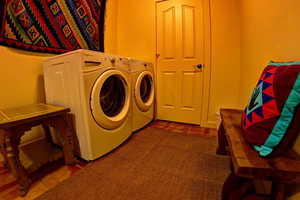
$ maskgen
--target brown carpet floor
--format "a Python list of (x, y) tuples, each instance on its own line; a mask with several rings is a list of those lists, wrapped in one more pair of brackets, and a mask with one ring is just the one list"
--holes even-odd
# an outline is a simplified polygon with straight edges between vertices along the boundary
[(37, 199), (44, 200), (124, 200), (128, 199), (133, 200), (186, 200), (190, 199), (205, 200), (219, 200), (222, 184), (229, 172), (228, 157), (215, 156), (216, 142), (216, 138), (207, 138), (196, 136), (174, 133), (159, 129), (149, 127), (132, 136), (126, 143), (107, 155), (96, 161), (92, 162), (86, 167), (70, 178), (44, 194)]

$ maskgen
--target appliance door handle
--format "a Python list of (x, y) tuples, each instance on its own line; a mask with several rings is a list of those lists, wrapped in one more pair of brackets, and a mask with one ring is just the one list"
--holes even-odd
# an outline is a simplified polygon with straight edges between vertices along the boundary
[(85, 65), (90, 66), (97, 66), (101, 65), (101, 62), (97, 61), (84, 61)]

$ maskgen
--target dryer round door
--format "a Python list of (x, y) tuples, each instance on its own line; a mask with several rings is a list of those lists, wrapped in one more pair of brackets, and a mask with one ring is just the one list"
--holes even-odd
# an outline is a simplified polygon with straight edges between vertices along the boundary
[(154, 101), (154, 89), (153, 76), (151, 72), (149, 71), (144, 71), (138, 76), (135, 87), (135, 101), (139, 109), (144, 112), (148, 111), (152, 105)]
[(118, 70), (108, 70), (98, 77), (94, 84), (91, 95), (90, 104), (93, 117), (97, 124), (106, 129), (115, 129), (121, 126), (126, 119), (130, 108), (130, 90), (129, 81), (126, 75), (122, 72)]

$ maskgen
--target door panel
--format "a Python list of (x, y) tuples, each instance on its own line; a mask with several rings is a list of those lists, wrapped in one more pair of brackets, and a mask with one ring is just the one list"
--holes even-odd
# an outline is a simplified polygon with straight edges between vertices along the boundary
[(170, 108), (174, 109), (175, 107), (175, 102), (176, 88), (173, 87), (176, 82), (176, 72), (168, 71), (164, 71), (162, 75), (162, 84), (165, 89), (165, 93), (162, 95), (164, 95), (163, 100), (163, 105), (166, 109), (170, 109)]
[(202, 0), (171, 0), (157, 3), (157, 54), (160, 55), (157, 60), (157, 88), (158, 106), (157, 113), (158, 119), (181, 122), (196, 124), (200, 124), (201, 116), (201, 110), (203, 89), (203, 75), (202, 70), (196, 68), (195, 65), (203, 63), (203, 33)]
[(183, 5), (182, 8), (182, 30), (183, 54), (184, 58), (195, 58), (195, 14), (195, 8), (190, 6), (187, 6)]
[(172, 7), (163, 12), (163, 17), (164, 21), (163, 26), (163, 40), (164, 42), (163, 47), (165, 59), (174, 59), (176, 54), (175, 51), (175, 46), (176, 42), (175, 41), (176, 37), (175, 32), (175, 7)]
[(192, 93), (196, 90), (194, 90), (195, 80), (195, 72), (191, 71), (186, 71), (181, 75), (183, 75), (183, 79), (181, 85), (181, 90), (182, 94), (181, 99), (181, 109), (187, 109), (194, 110), (193, 105), (194, 93)]

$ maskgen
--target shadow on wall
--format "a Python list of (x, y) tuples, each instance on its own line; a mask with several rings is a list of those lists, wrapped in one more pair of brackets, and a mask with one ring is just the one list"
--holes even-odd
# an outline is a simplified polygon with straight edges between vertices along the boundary
[(45, 92), (45, 88), (44, 77), (43, 75), (39, 75), (38, 77), (37, 84), (37, 98), (36, 102), (39, 103), (46, 103)]
[(50, 57), (54, 56), (54, 54), (42, 53), (26, 51), (8, 47), (0, 46), (0, 60), (1, 66), (10, 66), (8, 67), (0, 67), (0, 74), (1, 77), (0, 82), (0, 90), (2, 91), (2, 95), (0, 94), (1, 101), (0, 106), (4, 108), (9, 107), (21, 106), (23, 105), (36, 103), (45, 102), (44, 82), (43, 75), (43, 71), (42, 67), (44, 60)]
[(45, 53), (41, 52), (37, 52), (25, 50), (14, 48), (8, 47), (4, 47), (8, 50), (15, 54), (19, 54), (21, 56), (29, 56), (44, 57), (46, 58), (51, 57), (56, 55), (57, 54)]

